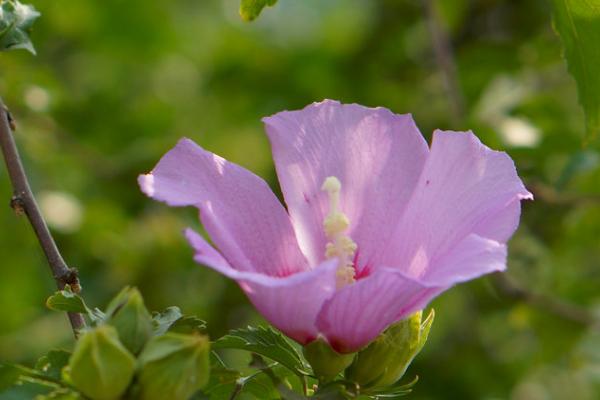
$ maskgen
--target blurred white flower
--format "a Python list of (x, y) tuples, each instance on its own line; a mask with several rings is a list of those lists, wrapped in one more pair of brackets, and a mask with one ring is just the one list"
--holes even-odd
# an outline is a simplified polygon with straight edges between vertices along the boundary
[(49, 226), (64, 233), (71, 233), (77, 231), (81, 225), (83, 214), (83, 210), (80, 202), (73, 196), (67, 193), (55, 191), (41, 192), (38, 198), (40, 207), (45, 218)]

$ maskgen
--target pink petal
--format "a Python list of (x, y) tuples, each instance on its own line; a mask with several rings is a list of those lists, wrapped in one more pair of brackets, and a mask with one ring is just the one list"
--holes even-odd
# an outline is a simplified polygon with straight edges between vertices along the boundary
[(315, 325), (316, 317), (325, 301), (332, 296), (336, 288), (336, 274), (337, 260), (330, 260), (312, 269), (282, 278), (268, 276), (260, 273), (240, 271), (231, 267), (224, 258), (197, 233), (188, 228), (185, 235), (196, 251), (195, 260), (200, 263), (206, 265), (232, 279), (236, 280), (258, 310), (268, 321), (287, 335), (303, 345), (317, 338), (317, 330)]
[(326, 239), (322, 227), (324, 217), (328, 212), (327, 196), (320, 189), (326, 177), (335, 176), (342, 182), (341, 209), (351, 220), (350, 235), (358, 245), (358, 264), (359, 269), (371, 263), (371, 259), (385, 247), (406, 203), (414, 189), (428, 152), (427, 145), (410, 115), (396, 115), (383, 108), (369, 108), (354, 104), (346, 105), (328, 100), (321, 103), (315, 103), (299, 111), (286, 111), (264, 119), (273, 150), (273, 154), (281, 186), (301, 247), (311, 263), (316, 264), (324, 257)]
[[(513, 162), (506, 153), (494, 151), (483, 145), (472, 133), (449, 132), (435, 131), (431, 151), (415, 191), (393, 237), (393, 244), (379, 261), (385, 265), (403, 265), (408, 275), (430, 285), (434, 283), (447, 285), (472, 278), (491, 271), (504, 269), (505, 249), (503, 245), (514, 232), (518, 224), (520, 212), (519, 200), (532, 198), (517, 175)], [(468, 258), (468, 263), (454, 262)]]
[(161, 159), (151, 174), (139, 176), (139, 181), (142, 191), (151, 197), (173, 206), (195, 206), (200, 209), (202, 222), (214, 242), (234, 268), (245, 271), (255, 271), (274, 276), (286, 276), (308, 268), (306, 260), (300, 251), (287, 213), (264, 180), (244, 169), (212, 153), (206, 151), (188, 139), (183, 139)]
[(444, 290), (444, 287), (427, 287), (403, 274), (400, 270), (389, 268), (377, 268), (370, 276), (344, 288), (337, 292), (333, 298), (326, 302), (317, 320), (317, 327), (335, 349), (340, 352), (350, 352), (358, 350), (373, 340), (386, 328), (391, 324), (406, 317), (415, 312), (424, 308), (428, 302)]

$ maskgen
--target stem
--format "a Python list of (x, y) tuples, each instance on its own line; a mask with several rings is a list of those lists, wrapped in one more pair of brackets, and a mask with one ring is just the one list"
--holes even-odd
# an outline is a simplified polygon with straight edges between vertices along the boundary
[[(0, 144), (7, 168), (8, 173), (13, 187), (13, 196), (10, 204), (18, 216), (25, 213), (38, 239), (40, 245), (47, 259), (52, 274), (60, 291), (68, 284), (76, 292), (80, 291), (79, 279), (76, 270), (68, 267), (61, 255), (42, 215), (30, 187), (12, 132), (14, 128), (11, 117), (0, 98)], [(79, 330), (85, 326), (85, 322), (81, 314), (75, 313), (67, 313), (75, 336), (77, 338)]]
[(433, 0), (423, 0), (425, 9), (425, 13), (428, 29), (430, 33), (436, 61), (442, 73), (445, 87), (452, 111), (451, 115), (454, 123), (458, 125), (462, 119), (464, 112), (464, 103), (463, 96), (458, 83), (457, 73), (452, 48), (448, 34), (442, 25), (441, 20)]

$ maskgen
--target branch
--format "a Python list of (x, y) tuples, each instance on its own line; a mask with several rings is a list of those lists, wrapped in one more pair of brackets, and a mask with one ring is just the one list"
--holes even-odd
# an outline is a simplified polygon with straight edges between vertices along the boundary
[(497, 273), (493, 275), (493, 283), (495, 288), (506, 297), (526, 303), (562, 318), (568, 320), (578, 323), (585, 326), (596, 327), (600, 327), (598, 318), (591, 312), (584, 308), (562, 300), (530, 291), (520, 286), (504, 273)]
[[(47, 259), (52, 274), (60, 291), (67, 285), (70, 285), (74, 292), (80, 292), (80, 286), (77, 271), (68, 267), (61, 255), (42, 215), (32, 192), (12, 133), (14, 126), (12, 119), (8, 111), (0, 99), (0, 146), (2, 151), (13, 188), (13, 196), (10, 204), (18, 215), (26, 215), (38, 239), (40, 245)], [(85, 322), (81, 314), (69, 313), (68, 316), (76, 338), (79, 330), (85, 326)]]
[(433, 0), (423, 0), (427, 25), (431, 38), (436, 61), (442, 73), (445, 87), (452, 111), (452, 116), (453, 122), (457, 125), (461, 121), (464, 114), (464, 103), (463, 96), (458, 83), (457, 73), (450, 40), (446, 31), (442, 25), (439, 15)]

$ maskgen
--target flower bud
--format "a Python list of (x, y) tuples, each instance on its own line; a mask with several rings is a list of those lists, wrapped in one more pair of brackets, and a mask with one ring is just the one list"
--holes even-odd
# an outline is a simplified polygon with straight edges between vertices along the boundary
[(318, 338), (304, 347), (303, 351), (306, 358), (312, 367), (314, 373), (320, 382), (327, 382), (332, 380), (342, 371), (351, 364), (355, 355), (354, 353), (342, 354), (337, 352), (322, 338)]
[(120, 342), (115, 328), (107, 325), (102, 325), (86, 332), (81, 336), (69, 361), (70, 379), (75, 387), (88, 397), (94, 400), (109, 400), (118, 399), (128, 388), (135, 371), (135, 359), (130, 353)]
[(188, 400), (192, 394), (206, 385), (209, 377), (209, 361), (210, 345), (207, 337), (197, 334), (187, 335), (169, 332), (161, 336), (155, 337), (149, 341), (139, 357), (140, 365), (139, 379), (141, 400)]
[(427, 318), (422, 322), (422, 311), (417, 312), (408, 318), (394, 324), (387, 329), (364, 349), (359, 352), (352, 365), (347, 369), (345, 374), (348, 379), (358, 383), (362, 387), (370, 388), (390, 386), (401, 378), (414, 358), (420, 351), (425, 343), (434, 318), (434, 313), (432, 309)]
[(116, 328), (120, 339), (124, 346), (134, 354), (138, 354), (152, 335), (153, 325), (151, 316), (144, 304), (144, 300), (137, 288), (127, 288), (124, 289), (112, 300), (107, 309), (108, 323)]

